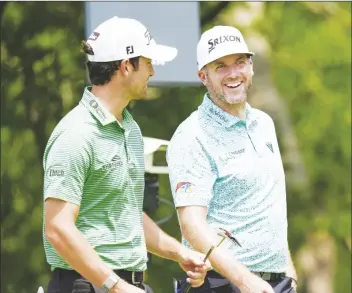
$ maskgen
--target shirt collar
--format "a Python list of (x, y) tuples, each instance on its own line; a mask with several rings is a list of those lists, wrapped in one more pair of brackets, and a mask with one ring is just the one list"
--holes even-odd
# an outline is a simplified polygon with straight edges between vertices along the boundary
[(123, 110), (123, 125), (121, 125), (121, 124), (112, 113), (108, 111), (101, 101), (95, 96), (91, 92), (91, 87), (86, 87), (85, 89), (81, 100), (80, 103), (88, 109), (97, 120), (104, 126), (109, 124), (115, 122), (122, 128), (124, 128), (123, 126), (127, 127), (133, 120), (132, 115), (128, 112), (127, 108)]
[(200, 105), (198, 109), (203, 112), (210, 116), (210, 117), (218, 123), (225, 126), (226, 127), (230, 127), (240, 122), (248, 123), (251, 110), (251, 106), (247, 103), (246, 104), (246, 121), (244, 121), (235, 116), (234, 116), (223, 110), (219, 107), (210, 99), (209, 94), (210, 93), (206, 93), (204, 96), (202, 104)]

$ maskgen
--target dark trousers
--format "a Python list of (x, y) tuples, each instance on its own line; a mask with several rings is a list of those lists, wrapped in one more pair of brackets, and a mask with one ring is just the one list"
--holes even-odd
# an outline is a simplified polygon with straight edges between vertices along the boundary
[[(48, 286), (46, 293), (105, 293), (104, 290), (93, 285), (78, 273), (75, 271), (69, 270), (55, 269), (52, 274), (52, 278)], [(139, 287), (144, 289), (144, 285), (142, 284), (138, 286), (133, 285)], [(131, 283), (128, 279), (127, 282)]]
[[(224, 278), (219, 274), (214, 271), (209, 271), (206, 276), (204, 284), (200, 287), (196, 288), (192, 288), (188, 293), (240, 293), (241, 291), (228, 280)], [(292, 287), (292, 278), (286, 277), (281, 280), (273, 282), (267, 281), (273, 288), (276, 293), (297, 293)], [(184, 278), (181, 283), (179, 288), (178, 293), (184, 293), (186, 290), (187, 284)]]

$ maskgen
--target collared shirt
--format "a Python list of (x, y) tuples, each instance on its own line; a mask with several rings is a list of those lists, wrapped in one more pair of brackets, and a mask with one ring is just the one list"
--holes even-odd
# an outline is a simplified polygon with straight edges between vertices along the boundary
[[(143, 140), (140, 129), (127, 110), (123, 110), (123, 122), (119, 123), (115, 118), (93, 94), (86, 88), (80, 103), (63, 118), (56, 127), (50, 137), (45, 150), (43, 162), (44, 170), (44, 200), (50, 197), (64, 200), (80, 207), (76, 223), (77, 227), (102, 259), (108, 265), (113, 269), (125, 269), (133, 271), (142, 271), (146, 269), (147, 255), (142, 220), (144, 189), (144, 167)], [(44, 237), (44, 245), (47, 261), (54, 268), (72, 269), (71, 268)]]
[[(215, 230), (223, 228), (231, 232), (238, 240), (242, 247), (237, 246), (227, 239), (224, 243), (236, 258), (251, 270), (258, 272), (285, 272), (287, 268), (288, 254), (285, 177), (273, 121), (266, 113), (246, 105), (246, 119), (242, 120), (224, 111), (214, 104), (206, 94), (203, 101), (198, 110), (192, 113), (178, 128), (172, 138), (168, 148), (167, 157), (171, 187), (174, 201), (176, 207), (197, 205), (208, 207), (207, 222)], [(183, 239), (183, 243), (188, 246), (187, 240)]]

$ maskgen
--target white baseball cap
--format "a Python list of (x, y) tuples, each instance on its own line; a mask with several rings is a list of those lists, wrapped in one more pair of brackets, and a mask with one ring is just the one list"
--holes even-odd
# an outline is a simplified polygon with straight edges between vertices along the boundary
[(150, 33), (144, 25), (135, 19), (125, 18), (119, 18), (114, 16), (99, 25), (93, 32), (88, 39), (87, 42), (93, 49), (94, 55), (87, 55), (89, 61), (96, 62), (105, 62), (121, 60), (141, 56), (151, 59), (158, 64), (162, 64), (166, 62), (171, 61), (177, 56), (177, 49), (172, 47), (160, 45), (157, 44)]
[(216, 26), (204, 32), (201, 37), (198, 43), (197, 48), (197, 54), (198, 70), (200, 70), (207, 64), (217, 59), (228, 55), (240, 53), (254, 55), (254, 53), (250, 52), (240, 31), (234, 27), (230, 26)]

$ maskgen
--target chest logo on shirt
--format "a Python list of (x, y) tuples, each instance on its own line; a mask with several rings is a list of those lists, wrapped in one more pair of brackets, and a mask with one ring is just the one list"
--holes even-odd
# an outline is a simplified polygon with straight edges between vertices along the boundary
[(117, 155), (115, 155), (111, 160), (111, 162), (107, 164), (106, 164), (102, 167), (104, 171), (106, 171), (110, 170), (115, 169), (122, 166), (122, 162), (121, 158)]
[(273, 150), (273, 146), (271, 142), (267, 142), (266, 144), (269, 149), (270, 149), (272, 153), (274, 153)]
[(179, 182), (176, 187), (176, 193), (192, 193), (194, 190), (194, 184), (193, 184), (190, 182)]
[(220, 161), (221, 159), (222, 163), (226, 163), (228, 161), (232, 159), (236, 159), (242, 156), (245, 152), (245, 148), (242, 148), (237, 150), (229, 152), (221, 156), (220, 157)]

